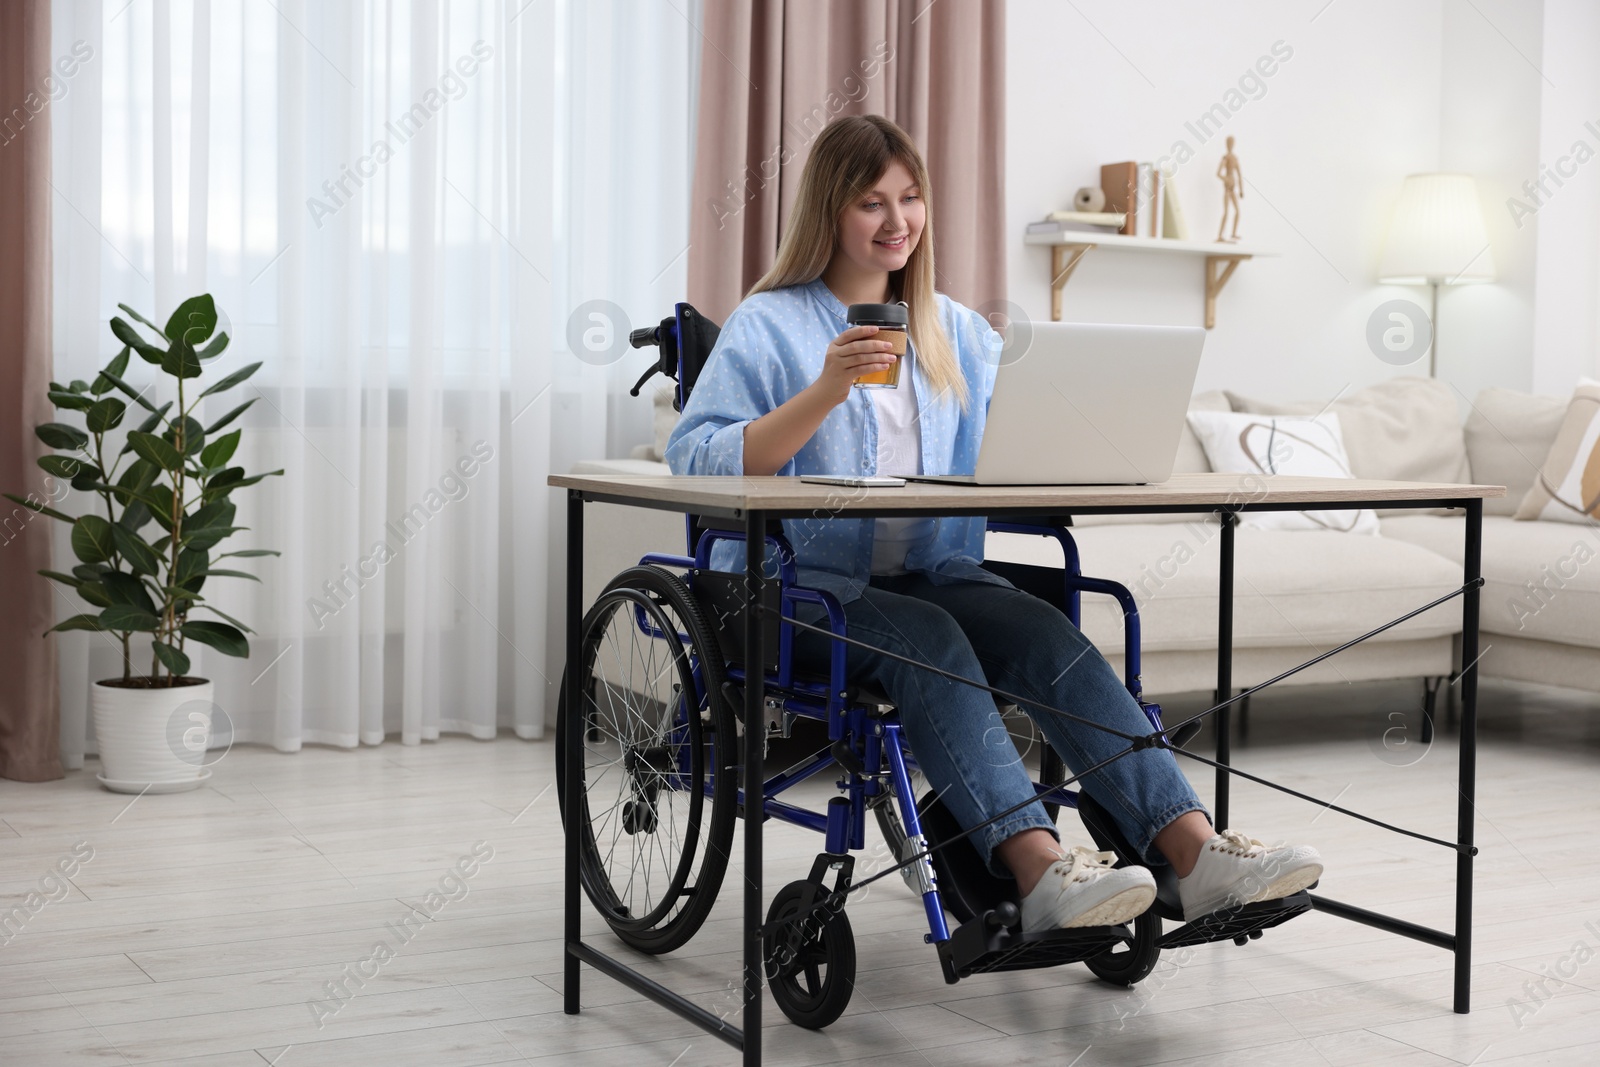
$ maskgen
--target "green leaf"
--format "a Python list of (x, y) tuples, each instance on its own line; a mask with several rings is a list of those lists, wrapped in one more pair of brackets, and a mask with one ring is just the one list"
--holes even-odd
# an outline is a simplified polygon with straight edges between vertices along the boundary
[(69, 385), (70, 391), (77, 394), (83, 394), (89, 392), (89, 384), (79, 379), (74, 379)]
[(241, 430), (234, 431), (210, 442), (201, 453), (200, 460), (201, 464), (208, 468), (222, 467), (235, 452), (242, 434)]
[(71, 543), (76, 556), (85, 563), (103, 562), (111, 558), (115, 548), (111, 524), (105, 519), (97, 515), (90, 514), (79, 517), (75, 522), (71, 536)]
[(170, 531), (172, 527), (173, 501), (171, 488), (166, 485), (151, 485), (145, 492), (152, 516), (163, 529)]
[(152, 518), (151, 508), (142, 500), (137, 499), (125, 505), (124, 511), (117, 521), (118, 525), (130, 531), (137, 531), (145, 526)]
[(85, 448), (89, 442), (89, 436), (75, 427), (60, 423), (44, 423), (35, 428), (35, 435), (48, 447), (69, 451), (75, 451)]
[(207, 484), (202, 499), (209, 500), (224, 496), (237, 489), (253, 485), (268, 477), (284, 475), (284, 471), (281, 469), (253, 476), (228, 478), (231, 471), (242, 471), (242, 468), (230, 468), (214, 478)]
[[(161, 328), (128, 305), (119, 303), (118, 307), (134, 319), (158, 334), (162, 333)], [(165, 335), (162, 340), (166, 340)]]
[(156, 632), (160, 625), (160, 620), (157, 615), (131, 605), (113, 604), (102, 612), (99, 620), (101, 629), (116, 631)]
[[(205, 431), (199, 422), (190, 416), (184, 416), (181, 423), (183, 430), (183, 456), (187, 459), (192, 458), (201, 451), (205, 443)], [(177, 448), (177, 432), (179, 421), (175, 420), (163, 438)]]
[(111, 602), (109, 595), (102, 584), (95, 582), (84, 582), (79, 585), (77, 590), (80, 596), (91, 605), (102, 608), (110, 606)]
[(208, 434), (214, 434), (219, 430), (229, 424), (255, 403), (256, 397), (236, 407), (205, 429)]
[(68, 585), (75, 589), (79, 589), (83, 583), (82, 579), (72, 575), (50, 570), (39, 570), (37, 573), (52, 580)]
[(98, 631), (102, 629), (99, 619), (95, 614), (79, 614), (53, 626), (45, 633), (71, 631), (75, 630)]
[(152, 645), (155, 656), (174, 676), (182, 677), (186, 675), (190, 669), (190, 661), (188, 656), (176, 648), (158, 640), (153, 640)]
[(151, 433), (160, 423), (162, 419), (173, 405), (173, 401), (167, 401), (158, 409), (151, 409), (151, 413), (138, 428), (138, 432), (145, 433)]
[(95, 564), (77, 564), (72, 569), (72, 574), (85, 581), (98, 581), (102, 575), (112, 570), (108, 565), (101, 563)]
[(230, 341), (229, 335), (224, 331), (217, 333), (206, 345), (196, 351), (198, 356), (203, 362), (219, 356), (227, 347)]
[(245, 531), (249, 527), (237, 526), (226, 526), (222, 527), (211, 527), (192, 535), (185, 533), (183, 540), (184, 545), (190, 547), (212, 548), (233, 533)]
[(179, 552), (177, 566), (171, 577), (174, 584), (198, 592), (209, 566), (209, 556), (207, 550), (190, 547)]
[(236, 506), (227, 500), (218, 500), (207, 503), (185, 518), (185, 533), (197, 533), (213, 527), (225, 526), (232, 523), (236, 513)]
[(220, 576), (245, 578), (259, 582), (262, 581), (258, 576), (250, 573), (236, 570), (224, 569), (210, 569), (204, 572), (206, 577), (216, 577)]
[(223, 612), (210, 604), (199, 604), (199, 608), (210, 612), (220, 617), (236, 627), (245, 633), (250, 634), (256, 632), (242, 622)]
[(51, 390), (47, 394), (48, 399), (58, 408), (80, 411), (87, 411), (95, 402), (90, 398), (66, 391)]
[(183, 457), (168, 441), (147, 432), (133, 431), (128, 434), (128, 443), (136, 454), (166, 471), (175, 471), (183, 467)]
[(91, 393), (97, 396), (101, 395), (115, 387), (112, 377), (119, 377), (125, 374), (131, 354), (131, 348), (125, 344), (121, 351), (96, 378), (91, 387)]
[(160, 362), (162, 369), (168, 374), (181, 379), (197, 378), (204, 371), (192, 344), (183, 340), (174, 340), (169, 349), (163, 356)]
[(93, 403), (86, 417), (86, 424), (89, 431), (93, 433), (102, 434), (120, 425), (126, 410), (126, 404), (117, 398), (104, 398)]
[(113, 317), (110, 324), (112, 331), (118, 340), (138, 353), (146, 361), (158, 365), (165, 354), (161, 349), (149, 343), (129, 324), (119, 317)]
[(248, 640), (240, 630), (228, 624), (208, 621), (184, 622), (180, 630), (184, 637), (209, 646), (227, 655), (244, 658), (249, 656)]
[(184, 301), (172, 314), (164, 331), (166, 337), (175, 342), (182, 341), (192, 348), (210, 338), (216, 327), (218, 318), (213, 298), (210, 294), (201, 294)]
[(71, 524), (77, 522), (74, 518), (54, 509), (37, 502), (9, 493), (0, 493), (4, 497), (37, 513)]
[(113, 537), (117, 550), (135, 571), (142, 574), (155, 574), (160, 570), (161, 560), (144, 540), (139, 535), (117, 525), (112, 527)]
[(156, 605), (144, 582), (134, 575), (112, 570), (100, 575), (100, 583), (106, 591), (109, 603), (135, 607), (150, 614), (156, 614)]
[(200, 394), (200, 398), (228, 390), (251, 377), (263, 365), (260, 361), (246, 366), (228, 375), (210, 387)]
[(172, 586), (162, 586), (161, 591), (164, 595), (172, 597), (180, 606), (203, 601), (205, 598), (191, 588)]
[(114, 371), (110, 367), (100, 372), (101, 377), (108, 379), (113, 386), (150, 412), (158, 411), (153, 404), (144, 398), (140, 392), (124, 381), (122, 375), (123, 371)]
[(38, 466), (51, 475), (68, 480), (76, 479), (87, 467), (96, 475), (100, 474), (99, 469), (74, 456), (52, 454), (39, 457), (37, 461)]
[(281, 556), (281, 552), (276, 550), (249, 549), (225, 553), (217, 557), (218, 559), (229, 558), (249, 558), (270, 556), (275, 557)]

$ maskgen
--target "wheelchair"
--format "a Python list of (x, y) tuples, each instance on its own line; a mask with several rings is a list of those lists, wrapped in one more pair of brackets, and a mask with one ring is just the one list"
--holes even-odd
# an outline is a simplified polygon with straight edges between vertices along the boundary
[[(1162, 950), (1231, 939), (1239, 946), (1313, 907), (1307, 892), (1218, 912), (1185, 925), (1171, 867), (1154, 868), (1158, 891), (1154, 905), (1129, 924), (1024, 934), (1014, 882), (992, 876), (952, 815), (930, 792), (915, 796), (916, 764), (888, 695), (845, 678), (845, 643), (834, 640), (827, 674), (807, 674), (792, 663), (796, 608), (820, 606), (830, 634), (845, 635), (844, 613), (835, 596), (798, 584), (793, 550), (776, 521), (765, 534), (779, 561), (778, 580), (764, 582), (765, 664), (742, 663), (743, 575), (710, 569), (711, 548), (722, 540), (744, 541), (744, 529), (690, 514), (686, 519), (686, 554), (650, 553), (611, 580), (582, 619), (579, 671), (583, 708), (568, 708), (564, 678), (557, 727), (558, 795), (564, 798), (567, 745), (581, 745), (580, 811), (561, 815), (578, 821), (581, 886), (618, 939), (644, 953), (665, 954), (685, 945), (707, 920), (727, 870), (737, 817), (774, 819), (820, 832), (825, 843), (806, 878), (783, 885), (770, 904), (763, 930), (766, 980), (775, 1001), (792, 1023), (819, 1030), (844, 1014), (855, 982), (855, 948), (845, 905), (870, 811), (892, 855), (895, 869), (921, 901), (944, 978), (949, 984), (981, 973), (1081, 963), (1106, 982), (1131, 987), (1152, 973)], [(1123, 610), (1126, 685), (1166, 744), (1182, 746), (1200, 729), (1195, 721), (1182, 737), (1165, 735), (1159, 706), (1141, 697), (1138, 607), (1126, 586), (1082, 575), (1068, 517), (1034, 524), (990, 521), (988, 529), (1051, 536), (1063, 548), (1063, 569), (990, 561), (984, 566), (1056, 606), (1077, 626), (1082, 594), (1113, 596)], [(674, 406), (681, 412), (715, 343), (719, 328), (684, 302), (670, 316), (629, 336), (634, 348), (657, 347), (657, 360), (633, 386), (633, 396), (655, 372), (675, 379)], [(828, 746), (761, 782), (758, 801), (740, 783), (740, 739), (748, 728), (786, 737), (800, 718), (825, 724)], [(1063, 806), (1075, 809), (1098, 848), (1116, 853), (1118, 866), (1144, 863), (1111, 818), (1085, 791), (1068, 789), (1064, 763), (1045, 745), (1035, 788), (1052, 820)], [(819, 813), (781, 798), (793, 786), (826, 772), (837, 776), (839, 791)], [(742, 722), (742, 687), (751, 670), (761, 670), (766, 694), (764, 722)]]

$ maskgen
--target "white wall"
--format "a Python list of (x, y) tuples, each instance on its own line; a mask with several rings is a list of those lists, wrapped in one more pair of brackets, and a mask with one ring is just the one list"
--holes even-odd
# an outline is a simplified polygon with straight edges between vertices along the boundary
[[(1427, 287), (1379, 286), (1375, 279), (1389, 220), (1405, 174), (1462, 169), (1477, 176), (1500, 282), (1441, 291), (1440, 375), (1471, 396), (1486, 383), (1526, 389), (1534, 383), (1536, 278), (1573, 277), (1565, 287), (1586, 286), (1560, 315), (1539, 310), (1541, 389), (1570, 390), (1569, 353), (1594, 364), (1596, 269), (1572, 269), (1595, 256), (1594, 202), (1573, 183), (1533, 221), (1517, 231), (1503, 205), (1507, 195), (1537, 173), (1538, 158), (1583, 132), (1565, 113), (1541, 136), (1540, 116), (1557, 96), (1535, 65), (1560, 65), (1561, 99), (1600, 122), (1600, 106), (1578, 89), (1595, 83), (1590, 0), (1408, 0), (1306, 0), (1292, 4), (1245, 0), (1223, 6), (1152, 0), (1135, 5), (1099, 0), (1009, 0), (1007, 230), (1011, 232), (1010, 297), (1036, 319), (1049, 318), (1048, 249), (1023, 245), (1025, 225), (1068, 203), (1076, 186), (1098, 184), (1101, 163), (1158, 159), (1182, 140), (1194, 153), (1175, 180), (1194, 237), (1214, 238), (1221, 213), (1221, 187), (1213, 173), (1231, 133), (1246, 181), (1241, 239), (1282, 253), (1242, 264), (1221, 296), (1197, 388), (1225, 387), (1268, 397), (1331, 397), (1342, 389), (1427, 369), (1391, 367), (1375, 358), (1364, 341), (1367, 318), (1379, 303), (1401, 296), (1428, 307)], [(1102, 250), (1087, 255), (1064, 292), (1063, 315), (1068, 320), (1200, 324), (1204, 312), (1200, 259)], [(1291, 53), (1206, 141), (1184, 126), (1226, 94), (1280, 40)], [(1563, 238), (1540, 249), (1541, 236), (1556, 227)], [(1600, 162), (1578, 179), (1600, 185)]]
[(1600, 153), (1600, 68), (1595, 61), (1600, 43), (1600, 7), (1591, 0), (1545, 0), (1542, 55), (1536, 57), (1544, 76), (1536, 82), (1540, 92), (1537, 157), (1549, 171), (1524, 175), (1522, 181), (1548, 178), (1538, 204), (1519, 188), (1508, 193), (1537, 208), (1533, 226), (1523, 217), (1523, 241), (1536, 240), (1537, 282), (1533, 337), (1532, 384), (1535, 392), (1565, 394), (1579, 375), (1600, 376), (1600, 359), (1597, 355), (1596, 297), (1600, 295), (1600, 159), (1593, 154)]

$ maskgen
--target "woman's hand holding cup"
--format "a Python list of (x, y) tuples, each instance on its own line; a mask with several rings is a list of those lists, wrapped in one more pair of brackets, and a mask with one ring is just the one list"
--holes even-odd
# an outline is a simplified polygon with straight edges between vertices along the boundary
[[(864, 375), (888, 370), (899, 357), (894, 354), (894, 339), (880, 335), (880, 326), (861, 325), (848, 327), (830, 343), (825, 354), (824, 365), (816, 384), (834, 405), (846, 400), (856, 379)], [(902, 331), (884, 330), (884, 334), (900, 333), (901, 347), (905, 343)]]

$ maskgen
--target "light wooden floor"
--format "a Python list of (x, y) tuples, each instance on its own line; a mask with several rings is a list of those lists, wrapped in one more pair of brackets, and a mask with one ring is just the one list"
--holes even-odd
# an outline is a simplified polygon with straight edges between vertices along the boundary
[[(451, 738), (432, 745), (286, 754), (241, 746), (218, 764), (211, 786), (189, 794), (136, 800), (100, 790), (91, 769), (42, 786), (0, 782), (0, 916), (40, 889), (57, 894), (0, 949), (0, 1063), (34, 1065), (178, 1063), (216, 1067), (572, 1063), (634, 1067), (737, 1063), (734, 1051), (588, 970), (581, 1016), (560, 1012), (560, 847), (549, 744)], [(765, 1038), (769, 1064), (1402, 1064), (1600, 1063), (1600, 698), (1485, 685), (1478, 789), (1479, 841), (1473, 1014), (1452, 1014), (1446, 953), (1323, 915), (1309, 914), (1241, 949), (1225, 943), (1167, 955), (1158, 971), (1133, 991), (1104, 986), (1080, 966), (943, 983), (916, 902), (894, 878), (851, 903), (861, 969), (849, 1015), (822, 1034), (795, 1029), (767, 1001)], [(1380, 740), (1420, 687), (1384, 683), (1258, 697), (1237, 763), (1276, 780), (1438, 836), (1454, 836), (1455, 738), (1446, 735), (1418, 760), (1386, 750)], [(1446, 929), (1453, 916), (1452, 855), (1248, 784), (1235, 786), (1234, 824), (1258, 837), (1314, 842), (1329, 862), (1322, 892)], [(738, 948), (737, 893), (727, 892), (708, 926), (682, 952), (638, 966), (717, 1012), (731, 1009)], [(768, 839), (767, 891), (804, 874), (819, 839), (775, 824)], [(474, 867), (424, 922), (413, 911), (473, 847), (493, 858)], [(69, 886), (48, 877), (75, 846), (81, 860)], [(409, 939), (392, 959), (373, 959), (374, 944), (396, 942)], [(1209, 771), (1191, 771), (1202, 796), (1211, 796)], [(333, 982), (354, 996), (329, 1000)]]

